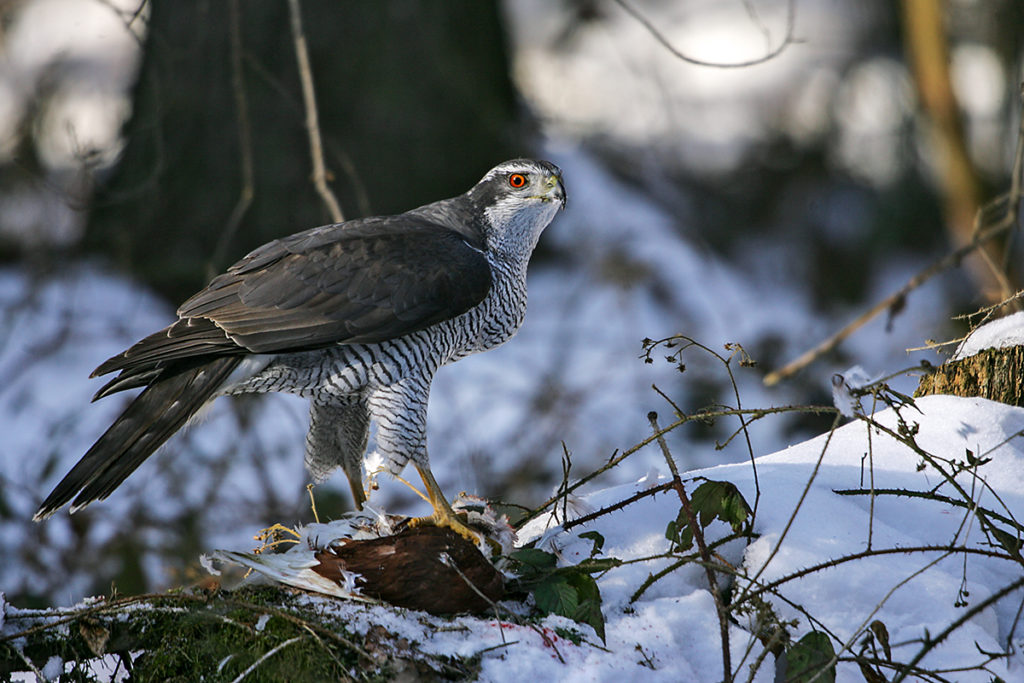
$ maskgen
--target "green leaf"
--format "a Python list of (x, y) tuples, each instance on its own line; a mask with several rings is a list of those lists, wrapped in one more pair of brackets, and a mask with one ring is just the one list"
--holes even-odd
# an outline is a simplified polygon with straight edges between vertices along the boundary
[(513, 551), (509, 556), (514, 560), (526, 566), (537, 568), (547, 568), (554, 567), (558, 561), (554, 554), (534, 548), (522, 548)]
[(552, 613), (570, 618), (574, 615), (579, 604), (577, 590), (572, 586), (564, 575), (555, 574), (536, 586), (532, 591), (538, 608), (546, 614)]
[(875, 620), (868, 626), (875, 638), (882, 648), (887, 661), (892, 661), (892, 656), (887, 628), (883, 622), (879, 620)]
[(691, 504), (701, 526), (706, 527), (716, 518), (730, 524), (734, 532), (739, 532), (751, 513), (750, 509), (739, 490), (731, 482), (706, 480), (691, 494)]
[(694, 535), (692, 530), (688, 524), (682, 530), (679, 536), (679, 545), (681, 550), (688, 550), (694, 546)]
[(605, 542), (603, 535), (596, 531), (588, 531), (583, 533), (579, 534), (580, 538), (588, 539), (593, 541), (593, 545), (590, 555), (591, 559), (596, 555), (601, 553)]
[(1017, 559), (1021, 559), (1022, 539), (1017, 536), (997, 527), (992, 526), (991, 532), (1000, 546), (1004, 549), (1013, 557)]
[(600, 573), (619, 566), (622, 564), (622, 560), (612, 557), (607, 558), (592, 558), (583, 560), (579, 564), (567, 569), (571, 569), (588, 574)]
[(806, 683), (812, 679), (822, 683), (834, 683), (836, 679), (835, 664), (828, 666), (827, 670), (823, 671), (829, 662), (833, 660), (835, 654), (833, 646), (828, 636), (821, 632), (811, 631), (786, 650), (787, 662), (785, 683)]
[[(690, 498), (691, 506), (700, 526), (705, 529), (714, 519), (719, 519), (729, 524), (734, 532), (739, 533), (749, 525), (751, 510), (739, 490), (731, 482), (706, 480), (695, 489)], [(693, 545), (694, 534), (685, 511), (681, 509), (676, 519), (669, 522), (666, 527), (665, 537), (675, 545), (677, 551), (688, 551)]]
[(516, 575), (515, 590), (529, 591), (533, 596), (538, 610), (544, 614), (554, 614), (572, 619), (578, 623), (591, 626), (603, 642), (605, 638), (605, 625), (601, 608), (600, 592), (596, 581), (590, 574), (598, 574), (623, 564), (620, 559), (611, 557), (595, 558), (605, 539), (595, 531), (580, 535), (593, 541), (594, 548), (590, 557), (573, 566), (557, 567), (557, 557), (553, 554), (533, 548), (522, 548), (511, 553), (510, 558), (515, 562)]
[(605, 632), (603, 615), (601, 609), (601, 597), (596, 581), (588, 574), (574, 572), (567, 575), (567, 581), (575, 590), (578, 602), (577, 606), (572, 615), (565, 615), (580, 623), (584, 623), (590, 625), (601, 640), (605, 643)]
[(600, 593), (595, 579), (588, 574), (577, 572), (568, 572), (565, 576), (567, 581), (576, 591), (580, 603), (586, 600), (592, 600), (597, 601), (600, 605)]
[(675, 545), (674, 551), (685, 551), (690, 549), (693, 544), (693, 534), (690, 528), (684, 511), (680, 510), (679, 516), (676, 520), (672, 520), (668, 523), (665, 534), (666, 538)]
[(531, 583), (542, 579), (555, 570), (557, 563), (557, 557), (551, 553), (533, 548), (521, 548), (510, 553), (509, 557), (519, 565), (517, 573), (521, 581), (525, 583)]

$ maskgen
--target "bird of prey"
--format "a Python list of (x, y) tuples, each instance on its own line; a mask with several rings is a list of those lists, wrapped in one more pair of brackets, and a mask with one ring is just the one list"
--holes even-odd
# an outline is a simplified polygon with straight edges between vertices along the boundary
[(305, 462), (314, 480), (322, 481), (339, 465), (349, 480), (357, 509), (364, 504), (363, 462), (371, 419), (377, 423), (376, 448), (388, 471), (397, 475), (411, 460), (425, 484), (434, 515), (421, 519), (475, 538), (457, 518), (430, 471), (426, 440), (427, 401), (433, 375), (441, 366), (500, 345), (512, 337), (524, 319), (527, 304), (526, 269), (538, 238), (567, 200), (560, 170), (551, 162), (519, 159), (498, 164), (466, 193), (392, 216), (365, 218), (311, 229), (270, 242), (248, 254), (179, 307), (178, 320), (101, 364), (91, 376), (119, 373), (96, 393), (95, 400), (126, 389), (146, 387), (41, 504), (33, 519), (45, 519), (73, 499), (71, 512), (106, 497), (207, 403), (219, 396), (247, 393), (288, 392), (310, 399), (310, 423), (305, 445)]

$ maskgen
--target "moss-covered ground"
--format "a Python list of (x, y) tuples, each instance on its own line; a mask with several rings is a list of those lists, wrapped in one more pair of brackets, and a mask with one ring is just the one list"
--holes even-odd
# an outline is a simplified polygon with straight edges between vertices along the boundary
[[(27, 671), (71, 681), (107, 680), (117, 667), (133, 681), (314, 681), (390, 681), (403, 674), (415, 680), (460, 680), (473, 678), (480, 661), (443, 658), (418, 652), (414, 645), (394, 638), (383, 628), (372, 628), (364, 634), (353, 633), (337, 614), (326, 614), (292, 591), (273, 587), (251, 587), (233, 591), (179, 592), (104, 600), (66, 610), (10, 611), (0, 637), (0, 679), (8, 679), (13, 672)], [(57, 668), (55, 658), (65, 664)]]

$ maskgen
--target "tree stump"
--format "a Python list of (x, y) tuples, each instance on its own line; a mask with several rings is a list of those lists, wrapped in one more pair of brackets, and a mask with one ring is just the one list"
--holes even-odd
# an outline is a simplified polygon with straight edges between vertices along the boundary
[(964, 397), (980, 397), (1015, 406), (1024, 406), (1024, 346), (1011, 346), (1000, 348), (988, 348), (966, 358), (948, 361), (923, 377), (914, 393), (915, 397), (936, 394), (949, 394)]

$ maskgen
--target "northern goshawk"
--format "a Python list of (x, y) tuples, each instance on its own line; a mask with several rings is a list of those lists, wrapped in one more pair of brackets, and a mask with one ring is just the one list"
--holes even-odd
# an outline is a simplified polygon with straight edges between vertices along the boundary
[(441, 366), (502, 344), (514, 335), (526, 315), (526, 267), (541, 233), (564, 205), (566, 196), (559, 169), (549, 162), (520, 159), (498, 164), (464, 195), (429, 204), (399, 215), (361, 219), (311, 229), (269, 243), (251, 252), (178, 308), (179, 320), (98, 366), (93, 376), (119, 371), (93, 399), (136, 387), (146, 387), (40, 505), (34, 519), (44, 519), (73, 499), (72, 512), (105, 497), (208, 402), (222, 395), (279, 391), (307, 397), (311, 404), (305, 463), (318, 482), (340, 465), (347, 477), (358, 509), (367, 501), (363, 486), (363, 462), (371, 419), (377, 423), (376, 447), (387, 469), (396, 474), (411, 460), (424, 481), (433, 509), (432, 522), (472, 536), (453, 512), (430, 470), (426, 442), (427, 401), (433, 375)]

